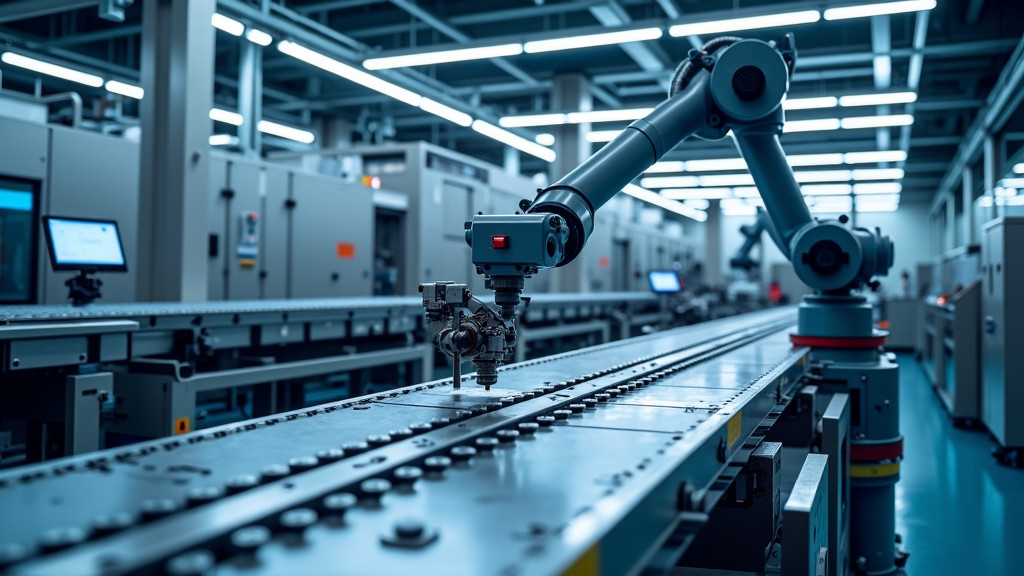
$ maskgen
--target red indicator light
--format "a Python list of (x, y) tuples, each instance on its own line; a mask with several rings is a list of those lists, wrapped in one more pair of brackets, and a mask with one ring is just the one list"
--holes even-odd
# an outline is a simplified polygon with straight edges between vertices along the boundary
[(491, 247), (495, 249), (506, 249), (508, 246), (508, 237), (504, 235), (496, 235), (492, 236)]

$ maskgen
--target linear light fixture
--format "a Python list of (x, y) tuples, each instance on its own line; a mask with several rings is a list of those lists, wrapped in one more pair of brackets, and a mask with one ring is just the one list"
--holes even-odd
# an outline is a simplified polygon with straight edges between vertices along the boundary
[(230, 134), (214, 134), (209, 137), (209, 144), (213, 146), (222, 146), (237, 145), (239, 141), (238, 137)]
[(526, 53), (538, 53), (625, 43), (658, 39), (662, 37), (664, 31), (659, 27), (647, 27), (629, 30), (574, 36), (544, 40), (526, 42), (522, 47)]
[(1005, 178), (999, 181), (999, 185), (1005, 188), (1024, 188), (1024, 178)]
[(799, 183), (841, 182), (849, 181), (851, 178), (851, 171), (847, 170), (825, 170), (821, 171), (796, 171), (793, 173), (796, 181)]
[(905, 104), (916, 102), (918, 95), (914, 92), (893, 92), (889, 93), (882, 93), (864, 94), (841, 96), (838, 100), (839, 106), (846, 107), (871, 106)]
[(814, 184), (801, 187), (801, 191), (804, 195), (817, 196), (840, 195), (849, 195), (852, 191), (852, 186), (848, 184)]
[(212, 17), (212, 25), (216, 28), (229, 34), (237, 37), (242, 35), (245, 30), (245, 26), (240, 22), (219, 13), (214, 13)]
[(562, 125), (567, 123), (567, 114), (561, 113), (546, 113), (542, 114), (517, 116), (507, 116), (499, 119), (499, 125), (506, 128), (521, 127), (530, 127), (543, 126)]
[(824, 10), (824, 18), (829, 21), (911, 12), (931, 10), (936, 7), (936, 0), (902, 0), (904, 1), (876, 3), (828, 9)]
[(684, 200), (683, 204), (698, 210), (706, 210), (710, 207), (710, 203), (708, 199), (697, 198), (695, 199), (690, 199)]
[(734, 186), (749, 186), (754, 185), (753, 177), (749, 174), (739, 174), (727, 174), (699, 176), (699, 185), (713, 187), (725, 186), (729, 187)]
[(612, 140), (622, 132), (622, 130), (604, 130), (600, 131), (591, 131), (586, 134), (586, 141), (593, 143), (600, 143), (609, 142)]
[(816, 10), (801, 11), (768, 15), (689, 23), (671, 26), (668, 33), (674, 37), (697, 35), (697, 36), (727, 32), (797, 25), (818, 22), (821, 18), (820, 12)]
[(707, 220), (707, 213), (685, 205), (677, 201), (671, 200), (663, 197), (659, 194), (634, 184), (628, 184), (623, 188), (623, 192), (633, 197), (677, 214), (690, 218), (699, 222), (703, 222)]
[(733, 187), (732, 192), (733, 196), (737, 198), (759, 198), (760, 195), (758, 189), (755, 187)]
[(550, 133), (540, 133), (535, 136), (535, 142), (541, 145), (546, 146), (553, 146), (555, 143), (555, 136)]
[(519, 43), (513, 43), (469, 48), (422, 52), (410, 54), (366, 59), (362, 62), (365, 69), (376, 70), (431, 65), (445, 63), (512, 56), (518, 55), (523, 52), (523, 45)]
[(658, 173), (667, 173), (680, 172), (684, 171), (685, 166), (685, 162), (681, 161), (660, 161), (662, 162), (657, 162), (648, 168), (645, 173), (649, 174)]
[(755, 205), (742, 204), (744, 205), (727, 206), (729, 207), (722, 206), (721, 211), (723, 216), (752, 216), (757, 213), (757, 209)]
[(744, 159), (740, 158), (728, 158), (724, 159), (712, 159), (687, 161), (685, 164), (686, 171), (693, 172), (727, 171), (732, 170), (747, 170), (747, 165)]
[(104, 85), (107, 91), (116, 94), (132, 98), (138, 100), (143, 98), (144, 94), (143, 88), (129, 84), (114, 80), (109, 80)]
[(102, 78), (98, 76), (22, 55), (14, 52), (4, 52), (0, 57), (0, 61), (10, 65), (85, 85), (95, 88), (103, 86), (104, 82)]
[(278, 43), (279, 51), (309, 64), (412, 106), (419, 106), (422, 96), (411, 91), (367, 73), (291, 41), (286, 40)]
[(904, 169), (892, 168), (885, 169), (855, 169), (851, 171), (851, 177), (853, 181), (878, 180), (899, 180), (903, 178), (905, 174)]
[(1014, 174), (1024, 174), (1024, 163), (1019, 163), (1014, 165), (1012, 170)]
[(260, 120), (257, 125), (258, 131), (268, 134), (299, 142), (306, 144), (310, 144), (314, 142), (315, 136), (313, 132), (292, 127), (266, 120)]
[(843, 164), (843, 155), (839, 153), (831, 153), (829, 154), (790, 155), (786, 157), (790, 167), (824, 166), (839, 165)]
[(212, 108), (209, 113), (209, 116), (212, 120), (237, 126), (241, 126), (244, 121), (244, 117), (238, 113), (217, 108)]
[(245, 35), (246, 39), (253, 43), (263, 47), (269, 46), (273, 41), (273, 37), (268, 33), (262, 30), (254, 28), (250, 28)]
[(838, 106), (839, 98), (832, 96), (826, 96), (824, 97), (814, 97), (786, 99), (782, 104), (784, 110), (804, 110), (809, 109), (832, 108)]
[(442, 118), (460, 126), (467, 127), (471, 125), (473, 120), (470, 115), (441, 103), (428, 98), (422, 97), (418, 107), (427, 112)]
[(900, 150), (886, 150), (882, 151), (868, 151), (847, 153), (843, 155), (844, 163), (849, 164), (874, 163), (897, 162), (905, 161), (907, 157), (907, 152)]
[(784, 126), (783, 133), (790, 133), (816, 131), (827, 131), (838, 130), (840, 127), (840, 120), (837, 118), (826, 118), (822, 119), (787, 121)]
[(555, 151), (482, 120), (478, 119), (472, 122), (472, 129), (481, 134), (503, 143), (519, 150), (537, 157), (548, 162), (554, 162), (556, 155)]
[(566, 122), (572, 124), (623, 121), (628, 121), (646, 117), (654, 108), (637, 108), (635, 109), (607, 110), (580, 112), (574, 112), (566, 114)]
[(660, 190), (661, 196), (673, 200), (688, 200), (703, 199), (707, 200), (718, 199), (722, 199), (731, 197), (731, 189), (723, 187), (707, 188), (671, 188)]
[(855, 183), (853, 186), (853, 193), (856, 195), (893, 194), (899, 194), (902, 190), (902, 185), (898, 182), (867, 182), (863, 183)]

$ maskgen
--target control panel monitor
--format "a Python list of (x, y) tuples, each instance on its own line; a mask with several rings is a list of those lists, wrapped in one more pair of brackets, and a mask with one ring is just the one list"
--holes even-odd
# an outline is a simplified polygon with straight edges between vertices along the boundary
[(648, 279), (652, 291), (656, 293), (665, 293), (670, 294), (682, 291), (682, 284), (677, 273), (670, 270), (653, 270), (648, 272)]
[(53, 271), (77, 271), (81, 270), (122, 272), (127, 270), (126, 261), (117, 223), (113, 221), (51, 216), (45, 216), (43, 220), (45, 233)]

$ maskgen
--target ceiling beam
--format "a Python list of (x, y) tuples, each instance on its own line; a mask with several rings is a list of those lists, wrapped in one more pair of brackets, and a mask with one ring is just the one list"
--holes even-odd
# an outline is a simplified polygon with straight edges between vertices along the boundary
[(141, 33), (141, 25), (127, 25), (127, 24), (96, 31), (73, 35), (65, 35), (49, 40), (45, 41), (43, 45), (48, 48), (58, 48), (86, 44), (94, 42), (105, 41), (128, 36), (134, 36)]
[(22, 0), (8, 3), (4, 6), (0, 6), (0, 23), (21, 20), (65, 12), (98, 5), (101, 0)]

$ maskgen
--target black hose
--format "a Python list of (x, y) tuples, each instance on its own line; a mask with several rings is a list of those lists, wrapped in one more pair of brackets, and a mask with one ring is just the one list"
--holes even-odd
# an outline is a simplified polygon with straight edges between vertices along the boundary
[(691, 54), (690, 58), (682, 62), (675, 70), (670, 86), (669, 93), (669, 98), (685, 89), (696, 75), (702, 68), (696, 61), (708, 56), (720, 49), (743, 40), (739, 37), (729, 36), (722, 36), (714, 39), (706, 43), (697, 54)]

